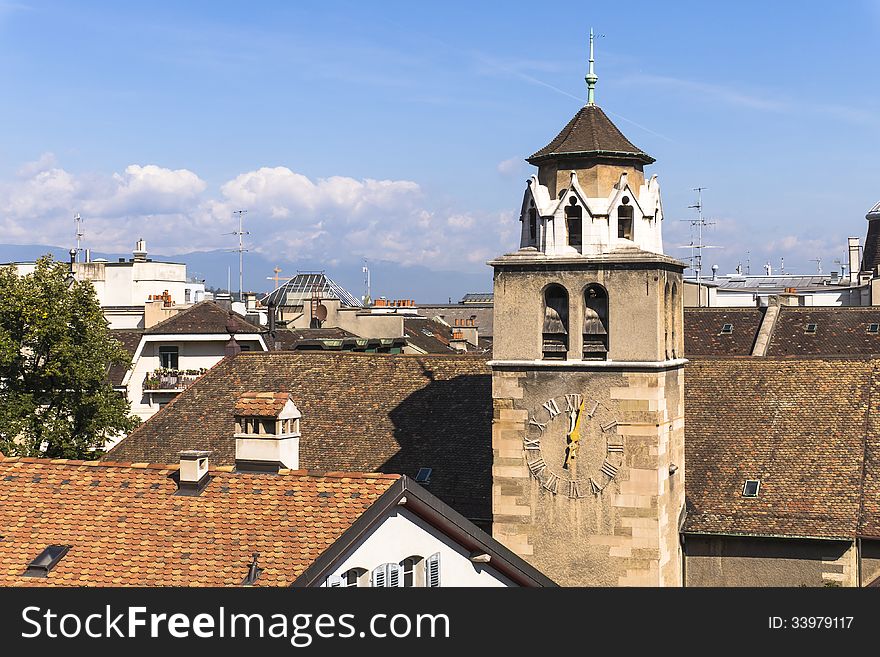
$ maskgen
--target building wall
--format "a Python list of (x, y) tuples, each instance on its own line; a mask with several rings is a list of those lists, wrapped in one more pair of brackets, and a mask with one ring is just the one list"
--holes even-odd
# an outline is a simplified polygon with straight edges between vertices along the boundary
[[(496, 365), (493, 377), (493, 533), (496, 538), (562, 586), (681, 586), (678, 522), (684, 505), (683, 373), (681, 367), (659, 372), (596, 370), (591, 371), (533, 370)], [(593, 417), (584, 421), (576, 463), (567, 476), (578, 482), (576, 491), (563, 477), (555, 494), (548, 487), (552, 474), (559, 474), (566, 444), (566, 412), (550, 421), (542, 405), (550, 399), (564, 399), (565, 394), (582, 394), (589, 404), (600, 403)], [(606, 460), (619, 469), (611, 480), (601, 471)], [(608, 443), (623, 444), (622, 454), (608, 452)], [(547, 470), (536, 474), (534, 465), (541, 458)], [(594, 493), (590, 479), (606, 487)], [(670, 475), (672, 463), (679, 467)], [(547, 424), (542, 430), (534, 422)]]
[(863, 586), (867, 586), (880, 577), (880, 541), (875, 541), (864, 539), (861, 542), (861, 582)]
[(826, 541), (820, 540), (687, 535), (685, 539), (685, 569), (687, 586), (755, 587), (772, 586), (792, 587), (805, 586), (857, 586), (856, 552), (854, 543), (849, 541)]
[(636, 191), (645, 184), (643, 168), (639, 166), (617, 164), (611, 161), (599, 162), (595, 159), (587, 160), (572, 159), (568, 160), (548, 162), (541, 165), (538, 171), (539, 182), (547, 188), (552, 198), (556, 198), (560, 190), (569, 188), (571, 171), (576, 171), (579, 184), (586, 194), (593, 198), (606, 197), (611, 193), (612, 187), (619, 181), (621, 173), (627, 173), (630, 184)]
[(512, 587), (514, 583), (487, 564), (482, 564), (471, 562), (467, 551), (417, 516), (403, 508), (389, 517), (354, 545), (345, 555), (331, 574), (340, 575), (352, 568), (364, 568), (369, 572), (381, 564), (398, 563), (409, 557), (417, 555), (426, 558), (440, 552), (440, 587), (460, 586), (475, 587)]

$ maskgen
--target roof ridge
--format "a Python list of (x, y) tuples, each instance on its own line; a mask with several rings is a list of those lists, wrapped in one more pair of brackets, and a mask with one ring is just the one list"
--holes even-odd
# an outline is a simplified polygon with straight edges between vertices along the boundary
[[(86, 461), (74, 459), (60, 459), (32, 457), (4, 456), (0, 453), (0, 463), (20, 463), (81, 468), (102, 468), (148, 470), (173, 471), (179, 469), (179, 463), (158, 463), (136, 462), (106, 461)], [(303, 469), (293, 470), (281, 468), (277, 474), (282, 476), (297, 477), (303, 477), (315, 479), (385, 479), (394, 480), (399, 479), (404, 475), (373, 472), (350, 471), (322, 471)], [(251, 473), (236, 472), (233, 466), (217, 466), (208, 468), (210, 473), (247, 474)]]

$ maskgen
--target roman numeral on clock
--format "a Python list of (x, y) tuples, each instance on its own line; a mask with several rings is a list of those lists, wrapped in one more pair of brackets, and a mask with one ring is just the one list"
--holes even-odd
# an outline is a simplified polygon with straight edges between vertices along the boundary
[(543, 483), (542, 486), (549, 491), (555, 494), (557, 493), (559, 477), (551, 472)]
[(524, 438), (524, 450), (540, 450), (540, 439), (536, 438)]
[(537, 427), (541, 432), (542, 434), (546, 427), (546, 423), (541, 423), (536, 420), (537, 419), (531, 418), (529, 420), (529, 425)]
[(541, 457), (527, 463), (528, 466), (533, 475), (539, 475), (546, 468), (546, 464), (543, 458)]
[(602, 492), (603, 488), (598, 485), (591, 477), (589, 481), (591, 488), (592, 493), (596, 495)]
[(606, 460), (601, 467), (601, 471), (609, 477), (614, 478), (618, 471), (618, 467), (612, 464)]
[(609, 423), (600, 427), (603, 432), (608, 432), (616, 428), (618, 424), (619, 423), (615, 420)]
[(561, 412), (554, 398), (552, 398), (545, 402), (542, 406), (547, 410), (549, 414), (551, 419), (557, 416)]
[(573, 481), (569, 481), (569, 488), (568, 497), (573, 499), (577, 499), (583, 496), (580, 493), (579, 485), (577, 481), (571, 480)]
[(571, 413), (576, 411), (580, 408), (582, 401), (582, 394), (565, 394), (566, 406), (566, 412)]
[(610, 453), (622, 453), (624, 450), (624, 445), (621, 443), (607, 443), (607, 451)]
[(589, 417), (593, 417), (595, 413), (599, 406), (599, 402), (595, 400), (592, 407), (588, 414)]

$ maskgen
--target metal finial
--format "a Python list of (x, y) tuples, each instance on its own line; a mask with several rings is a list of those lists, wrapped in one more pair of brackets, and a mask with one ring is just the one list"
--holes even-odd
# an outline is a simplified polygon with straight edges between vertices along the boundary
[(598, 77), (594, 72), (594, 35), (592, 27), (590, 30), (590, 40), (589, 69), (588, 73), (585, 77), (588, 91), (587, 105), (590, 106), (595, 105), (595, 87)]

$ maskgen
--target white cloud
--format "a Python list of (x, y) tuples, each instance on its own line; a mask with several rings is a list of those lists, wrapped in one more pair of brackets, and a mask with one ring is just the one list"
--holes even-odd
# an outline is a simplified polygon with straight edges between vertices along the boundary
[(60, 167), (50, 153), (21, 168), (19, 179), (0, 183), (0, 226), (4, 231), (4, 242), (53, 244), (68, 247), (73, 237), (75, 212), (83, 214), (86, 246), (96, 251), (128, 252), (138, 237), (146, 238), (151, 252), (172, 255), (197, 250), (231, 248), (238, 225), (234, 210), (245, 209), (245, 242), (252, 251), (275, 254), (282, 260), (315, 260), (328, 263), (369, 257), (442, 269), (456, 268), (477, 271), (491, 255), (515, 248), (514, 214), (463, 212), (436, 206), (426, 200), (416, 181), (363, 179), (341, 176), (313, 179), (285, 167), (264, 167), (241, 173), (213, 190), (193, 171), (135, 163), (114, 174), (74, 174)]
[(518, 157), (514, 157), (502, 161), (496, 166), (499, 173), (505, 176), (512, 176), (522, 171), (524, 167), (524, 162), (522, 158)]

